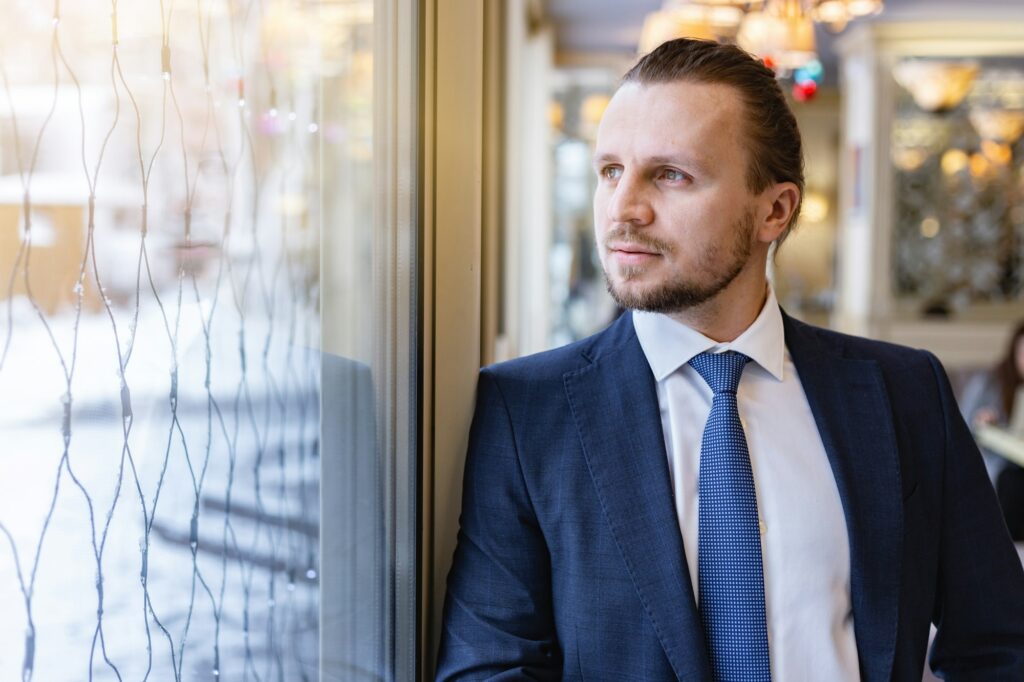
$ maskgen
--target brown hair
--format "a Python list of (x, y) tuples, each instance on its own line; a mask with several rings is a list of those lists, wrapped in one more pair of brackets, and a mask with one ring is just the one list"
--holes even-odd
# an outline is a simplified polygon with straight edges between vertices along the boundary
[(994, 372), (999, 391), (1000, 405), (1006, 418), (1010, 419), (1012, 415), (1017, 389), (1024, 380), (1018, 369), (1016, 361), (1016, 348), (1019, 342), (1024, 335), (1024, 320), (1015, 329), (1010, 339), (1007, 350), (1005, 355), (995, 368)]
[(664, 43), (643, 57), (623, 77), (622, 84), (633, 82), (643, 85), (681, 81), (722, 84), (733, 87), (740, 94), (746, 114), (746, 128), (750, 149), (750, 164), (747, 174), (748, 189), (756, 195), (777, 182), (793, 182), (799, 189), (798, 202), (787, 226), (777, 240), (777, 248), (789, 234), (799, 214), (804, 190), (803, 159), (801, 138), (796, 121), (772, 70), (756, 58), (738, 47), (706, 40), (679, 38)]

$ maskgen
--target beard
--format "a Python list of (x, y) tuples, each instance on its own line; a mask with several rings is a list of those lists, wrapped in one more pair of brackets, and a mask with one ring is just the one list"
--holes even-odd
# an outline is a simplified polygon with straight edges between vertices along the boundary
[[(622, 282), (617, 284), (612, 281), (606, 266), (603, 270), (607, 289), (617, 304), (623, 308), (651, 312), (671, 314), (695, 307), (712, 300), (740, 274), (750, 259), (753, 247), (754, 216), (749, 211), (732, 226), (730, 243), (715, 244), (698, 254), (696, 272), (703, 274), (697, 275), (675, 271), (665, 278), (645, 287), (627, 285), (641, 277), (648, 268), (644, 265), (619, 267)], [(664, 258), (670, 258), (677, 249), (675, 245), (646, 235), (642, 230), (627, 226), (614, 228), (605, 237), (605, 246), (612, 241), (625, 242), (659, 253)]]

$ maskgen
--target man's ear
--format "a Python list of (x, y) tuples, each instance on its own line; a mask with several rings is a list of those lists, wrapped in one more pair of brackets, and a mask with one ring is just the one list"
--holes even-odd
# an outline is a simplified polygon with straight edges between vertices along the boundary
[(781, 182), (766, 188), (761, 195), (760, 207), (756, 226), (758, 241), (765, 243), (774, 242), (785, 230), (796, 210), (800, 200), (800, 191), (796, 184), (791, 182)]

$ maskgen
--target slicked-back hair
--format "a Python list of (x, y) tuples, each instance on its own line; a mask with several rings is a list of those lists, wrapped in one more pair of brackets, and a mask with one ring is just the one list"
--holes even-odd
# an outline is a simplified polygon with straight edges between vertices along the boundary
[(745, 125), (749, 154), (747, 177), (748, 189), (756, 195), (777, 182), (792, 182), (798, 187), (800, 197), (790, 220), (777, 240), (776, 249), (789, 234), (798, 217), (804, 189), (802, 142), (795, 118), (772, 70), (755, 57), (736, 46), (705, 40), (679, 38), (664, 43), (640, 59), (622, 78), (622, 84), (631, 83), (646, 85), (682, 81), (730, 86), (739, 93), (745, 114)]

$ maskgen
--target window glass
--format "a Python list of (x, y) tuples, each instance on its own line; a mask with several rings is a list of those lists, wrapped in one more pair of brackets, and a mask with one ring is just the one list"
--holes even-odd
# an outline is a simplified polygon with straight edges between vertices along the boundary
[(0, 680), (317, 679), (320, 599), (319, 492), (319, 250), (321, 145), (351, 133), (322, 123), (319, 92), (330, 31), (316, 3), (146, 0), (132, 2), (0, 0), (0, 349), (0, 647)]

